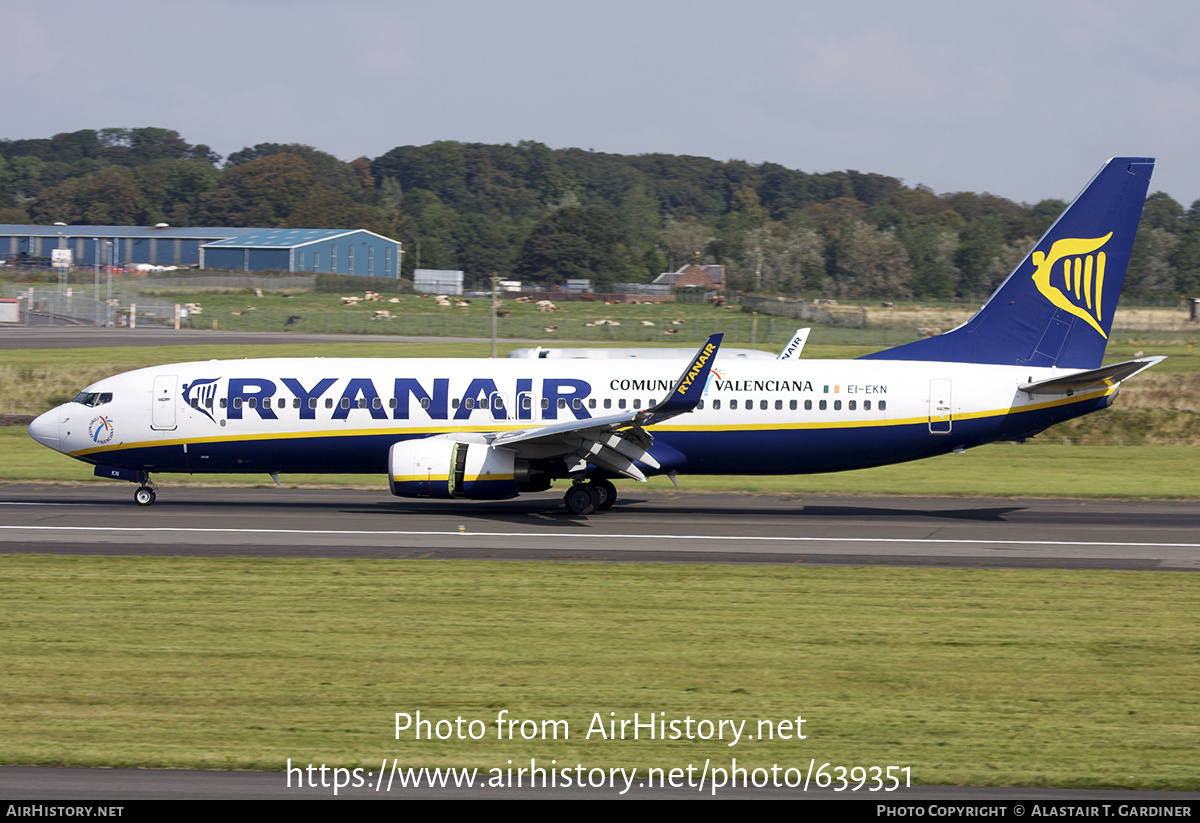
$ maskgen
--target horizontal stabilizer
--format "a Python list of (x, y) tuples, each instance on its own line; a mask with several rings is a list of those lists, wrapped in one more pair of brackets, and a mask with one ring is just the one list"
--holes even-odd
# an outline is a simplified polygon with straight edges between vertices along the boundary
[(1073, 394), (1095, 389), (1112, 387), (1166, 359), (1163, 355), (1123, 362), (1095, 369), (1020, 385), (1019, 390), (1033, 394)]

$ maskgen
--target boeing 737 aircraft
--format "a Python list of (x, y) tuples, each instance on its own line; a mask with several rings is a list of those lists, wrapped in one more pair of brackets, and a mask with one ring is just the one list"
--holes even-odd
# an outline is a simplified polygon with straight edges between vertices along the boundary
[(388, 474), (392, 494), (404, 497), (498, 499), (549, 489), (555, 480), (569, 481), (564, 504), (573, 515), (607, 509), (617, 500), (613, 479), (645, 480), (650, 474), (791, 474), (840, 471), (914, 460), (996, 441), (1026, 438), (1056, 423), (1111, 406), (1122, 381), (1162, 360), (1156, 356), (1102, 367), (1102, 360), (1154, 163), (1150, 158), (1116, 158), (1109, 161), (977, 313), (956, 330), (849, 361), (720, 359), (720, 335), (713, 335), (681, 371), (670, 360), (282, 359), (193, 362), (143, 369), (103, 379), (34, 421), (28, 429), (36, 441), (95, 466), (95, 475), (136, 482), (135, 502), (147, 506), (156, 500), (150, 473), (267, 473), (350, 472)]

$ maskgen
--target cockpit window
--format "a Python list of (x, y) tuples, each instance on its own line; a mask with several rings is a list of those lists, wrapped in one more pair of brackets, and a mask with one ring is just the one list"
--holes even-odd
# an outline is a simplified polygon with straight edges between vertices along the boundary
[(82, 391), (71, 401), (90, 407), (94, 407), (112, 402), (113, 396), (111, 392), (92, 392)]

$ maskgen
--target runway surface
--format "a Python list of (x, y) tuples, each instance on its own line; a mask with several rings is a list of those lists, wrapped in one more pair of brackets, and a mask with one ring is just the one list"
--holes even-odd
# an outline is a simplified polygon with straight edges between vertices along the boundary
[[(335, 797), (332, 788), (297, 786), (295, 778), (289, 788), (285, 772), (270, 772), (0, 767), (0, 797), (36, 801), (79, 799), (109, 803), (169, 799), (224, 800), (247, 799), (333, 800), (534, 799), (580, 800), (659, 799), (681, 800), (738, 799), (840, 800), (892, 804), (948, 804), (1025, 803), (1031, 816), (1040, 816), (1030, 808), (1034, 804), (1111, 804), (1113, 817), (1121, 806), (1178, 808), (1187, 805), (1195, 817), (1200, 792), (1187, 792), (940, 786), (916, 786), (890, 791), (841, 791), (815, 787), (723, 787), (713, 791), (710, 785), (701, 791), (698, 786), (639, 787), (636, 781), (626, 792), (609, 787), (557, 788), (413, 787), (379, 790), (374, 787), (342, 788)], [(944, 811), (931, 817), (952, 817)]]
[(384, 492), (341, 490), (160, 488), (157, 504), (143, 509), (132, 503), (132, 483), (80, 487), (0, 486), (0, 553), (290, 557), (340, 557), (702, 563), (856, 565), (1200, 571), (1200, 502), (891, 498), (803, 498), (783, 496), (641, 491), (631, 484), (621, 485), (618, 504), (608, 512), (580, 517), (567, 514), (557, 493), (530, 495), (506, 502), (418, 501), (395, 498)]

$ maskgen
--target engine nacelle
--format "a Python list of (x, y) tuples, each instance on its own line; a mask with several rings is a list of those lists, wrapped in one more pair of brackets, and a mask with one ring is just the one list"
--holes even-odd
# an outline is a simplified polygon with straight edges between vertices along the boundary
[(389, 485), (393, 495), (404, 497), (489, 499), (507, 499), (518, 496), (520, 483), (526, 480), (527, 468), (524, 461), (518, 461), (515, 452), (481, 443), (461, 442), (443, 438), (428, 438), (392, 444), (389, 454)]

